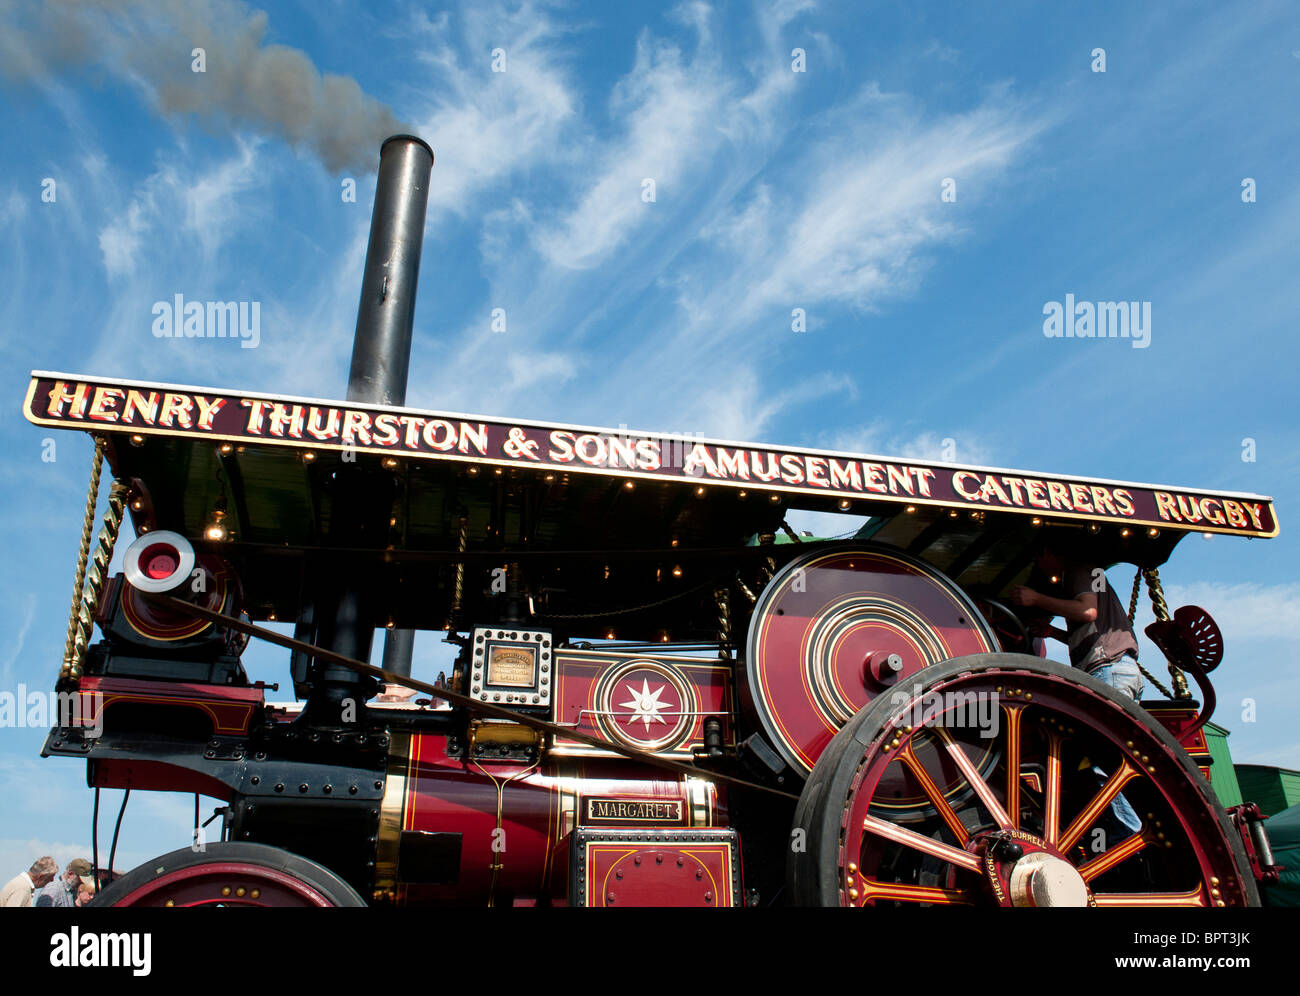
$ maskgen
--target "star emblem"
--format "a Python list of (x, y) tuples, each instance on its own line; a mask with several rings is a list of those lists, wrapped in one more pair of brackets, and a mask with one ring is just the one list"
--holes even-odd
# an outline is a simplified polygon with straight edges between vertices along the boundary
[(665, 691), (667, 685), (658, 686), (652, 693), (648, 686), (648, 680), (643, 679), (642, 688), (639, 692), (630, 683), (627, 690), (632, 697), (632, 701), (619, 703), (620, 707), (632, 710), (632, 714), (625, 719), (625, 723), (629, 725), (639, 720), (644, 724), (644, 728), (647, 733), (652, 722), (667, 725), (660, 713), (670, 705), (659, 700), (659, 696)]

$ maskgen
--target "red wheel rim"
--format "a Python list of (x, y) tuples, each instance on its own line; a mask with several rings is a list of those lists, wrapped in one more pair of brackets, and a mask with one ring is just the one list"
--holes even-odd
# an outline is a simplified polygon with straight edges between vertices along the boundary
[[(960, 674), (919, 691), (911, 689), (858, 761), (843, 807), (838, 870), (840, 903), (853, 906), (887, 903), (1014, 905), (1009, 884), (1017, 859), (1003, 858), (1005, 840), (1083, 881), (1088, 906), (1241, 906), (1250, 900), (1215, 808), (1205, 799), (1192, 774), (1161, 739), (1113, 701), (1083, 684), (1050, 674), (993, 667)], [(1138, 834), (1107, 844), (1104, 826), (1112, 798), (1123, 792), (1144, 823)], [(896, 795), (922, 795), (929, 804), (908, 823), (897, 820)], [(969, 720), (978, 696), (978, 713), (996, 720), (996, 735), (985, 739)], [(997, 760), (990, 768), (985, 761), (991, 741)]]
[(331, 907), (336, 905), (316, 889), (291, 874), (243, 861), (215, 861), (169, 871), (133, 890), (113, 905), (155, 907), (231, 906), (272, 907)]

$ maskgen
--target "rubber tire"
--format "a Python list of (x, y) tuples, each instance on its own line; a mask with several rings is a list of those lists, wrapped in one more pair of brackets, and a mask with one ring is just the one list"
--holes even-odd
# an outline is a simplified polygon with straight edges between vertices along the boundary
[(207, 845), (204, 851), (195, 851), (188, 847), (175, 850), (145, 863), (122, 876), (96, 894), (89, 906), (114, 906), (116, 902), (155, 879), (183, 868), (221, 861), (239, 861), (292, 875), (323, 895), (336, 907), (366, 907), (366, 902), (350, 885), (323, 865), (279, 848), (263, 844), (243, 842), (219, 842)]
[[(794, 905), (839, 906), (837, 864), (842, 806), (862, 755), (877, 740), (895, 711), (887, 696), (880, 696), (853, 717), (827, 746), (805, 785), (796, 808), (793, 827), (806, 830), (806, 850), (791, 852), (787, 864), (787, 894)], [(1135, 723), (1148, 730), (1169, 750), (1212, 810), (1229, 845), (1249, 906), (1261, 906), (1257, 885), (1237, 831), (1188, 754), (1163, 725), (1129, 697), (1076, 668), (1041, 658), (1019, 654), (997, 653), (956, 658), (924, 669), (913, 678), (924, 677), (923, 690), (957, 675), (997, 667), (1036, 672), (1059, 677), (1093, 690), (1124, 710)]]

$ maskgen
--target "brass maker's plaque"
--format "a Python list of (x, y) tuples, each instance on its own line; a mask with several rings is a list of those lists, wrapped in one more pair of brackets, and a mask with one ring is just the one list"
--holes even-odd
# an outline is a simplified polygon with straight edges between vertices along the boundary
[(490, 647), (486, 681), (491, 686), (533, 687), (536, 681), (536, 651), (530, 647), (497, 646)]
[(472, 637), (469, 674), (471, 696), (482, 701), (514, 706), (540, 712), (550, 712), (554, 673), (552, 633), (545, 629), (506, 628), (502, 627), (475, 627)]

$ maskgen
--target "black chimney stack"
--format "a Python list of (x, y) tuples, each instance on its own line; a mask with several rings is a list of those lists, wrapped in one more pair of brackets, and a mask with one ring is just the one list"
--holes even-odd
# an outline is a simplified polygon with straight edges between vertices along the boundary
[[(347, 400), (400, 406), (405, 403), (416, 293), (431, 170), (435, 156), (428, 145), (414, 136), (399, 135), (386, 139), (381, 148), (381, 158), (350, 369)], [(411, 673), (414, 630), (396, 629), (387, 631), (382, 668), (408, 677)]]
[(423, 239), (430, 176), (434, 158), (431, 148), (420, 139), (409, 135), (395, 135), (383, 143), (350, 368), (347, 401), (399, 406), (405, 403), (417, 282)]
[[(395, 135), (383, 142), (346, 397), (351, 402), (401, 406), (405, 401), (417, 283), (433, 155), (427, 143), (412, 135)], [(364, 661), (369, 660), (378, 608), (371, 592), (341, 571), (322, 580), (322, 612), (303, 612), (298, 631), (314, 630), (318, 643), (334, 652)], [(345, 464), (332, 479), (331, 494), (335, 509), (351, 511), (332, 532), (332, 540), (341, 547), (365, 548), (384, 541), (396, 485), (393, 476)], [(302, 719), (315, 726), (334, 726), (347, 723), (352, 710), (369, 696), (366, 690), (373, 683), (340, 666), (322, 663), (316, 667)], [(382, 667), (409, 676), (414, 631), (389, 630)]]

